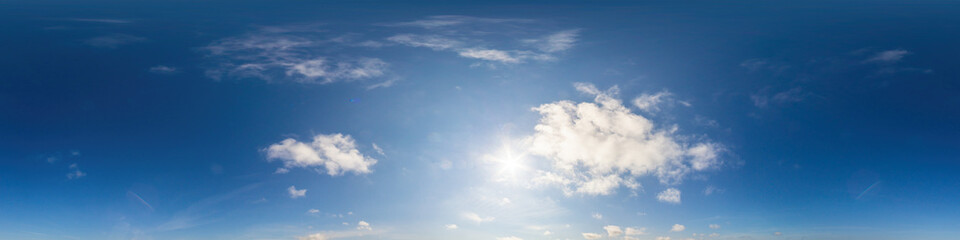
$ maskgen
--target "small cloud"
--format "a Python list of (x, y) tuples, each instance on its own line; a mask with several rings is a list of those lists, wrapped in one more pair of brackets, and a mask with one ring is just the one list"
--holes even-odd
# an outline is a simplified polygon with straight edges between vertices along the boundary
[(646, 228), (637, 228), (627, 227), (625, 230), (625, 234), (629, 236), (642, 235), (646, 234)]
[(680, 204), (681, 202), (681, 191), (675, 188), (668, 188), (657, 195), (657, 197), (658, 201), (667, 203), (676, 204)]
[(884, 51), (877, 53), (872, 57), (866, 60), (865, 62), (893, 63), (900, 61), (904, 57), (912, 53), (908, 51), (900, 49), (896, 49), (894, 50), (890, 50)]
[(366, 222), (361, 220), (361, 221), (358, 222), (356, 230), (360, 230), (372, 231), (372, 228), (369, 223)]
[(777, 236), (782, 236), (782, 233), (780, 232), (775, 232), (774, 235)]
[(668, 101), (672, 93), (665, 90), (654, 94), (650, 94), (646, 93), (642, 94), (638, 97), (633, 100), (633, 104), (639, 109), (648, 112), (655, 112), (660, 110), (659, 105), (661, 102)]
[(713, 186), (708, 186), (704, 189), (703, 194), (707, 196), (711, 195), (715, 193), (721, 193), (725, 191), (724, 189), (720, 189)]
[(492, 49), (465, 49), (460, 51), (459, 50), (459, 55), (463, 57), (472, 58), (490, 61), (494, 61), (504, 63), (519, 63), (521, 60), (513, 56), (509, 53), (505, 51), (498, 50)]
[(657, 240), (671, 240), (671, 238), (670, 237), (660, 236), (655, 239)]
[(311, 214), (316, 214), (320, 212), (318, 209), (309, 209), (307, 212)]
[(712, 233), (708, 235), (710, 236), (708, 237), (718, 237), (721, 235), (717, 233)]
[(317, 167), (321, 166), (326, 168), (328, 176), (338, 176), (348, 172), (353, 172), (356, 174), (364, 174), (372, 172), (369, 167), (377, 163), (377, 160), (364, 155), (360, 153), (353, 138), (349, 135), (337, 134), (329, 135), (321, 134), (316, 135), (311, 142), (300, 142), (291, 138), (286, 139), (265, 149), (268, 160), (280, 159), (284, 164), (284, 169), (288, 169), (294, 167)]
[(71, 172), (67, 174), (67, 178), (70, 179), (78, 179), (87, 175), (86, 173), (81, 171), (76, 163), (72, 163), (74, 164), (69, 165), (69, 170), (70, 168)]
[(544, 232), (543, 233), (544, 236), (548, 236), (554, 234), (550, 231), (548, 230)]
[(160, 65), (149, 68), (149, 72), (159, 74), (172, 74), (177, 73), (178, 70), (176, 68), (162, 65)]
[(492, 221), (496, 218), (492, 217), (482, 217), (476, 213), (472, 212), (466, 212), (462, 214), (463, 217), (469, 220), (473, 221), (477, 223), (488, 222)]
[(287, 189), (291, 198), (294, 199), (302, 197), (304, 197), (307, 190), (305, 189), (296, 189), (295, 186), (291, 186)]
[(278, 174), (284, 174), (289, 172), (289, 169), (285, 168), (277, 168), (275, 172), (273, 173)]
[(100, 23), (121, 24), (125, 24), (130, 23), (133, 21), (121, 19), (106, 19), (84, 18), (70, 18), (65, 20), (68, 20), (66, 21), (85, 22)]
[(495, 239), (497, 240), (523, 240), (523, 239), (518, 237), (512, 236), (508, 237), (499, 237)]
[(718, 224), (709, 224), (709, 228), (712, 229), (719, 229), (722, 227)]
[(670, 231), (673, 232), (680, 232), (685, 230), (685, 226), (684, 225), (676, 224), (674, 225), (673, 225)]
[(377, 153), (382, 156), (384, 156), (385, 155), (383, 149), (379, 147), (376, 143), (372, 143), (372, 147), (375, 151)]
[(585, 239), (591, 240), (595, 239), (599, 239), (603, 237), (603, 235), (602, 234), (594, 233), (582, 233), (582, 235), (584, 238)]
[(524, 41), (524, 42), (535, 45), (542, 51), (550, 53), (557, 52), (565, 51), (573, 47), (576, 42), (577, 42), (580, 29), (573, 29), (571, 30), (566, 30), (554, 33), (547, 36), (541, 39), (529, 39)]
[(105, 48), (110, 48), (112, 49), (124, 45), (145, 41), (147, 38), (140, 37), (124, 34), (111, 34), (113, 35), (108, 35), (91, 38), (83, 41), (86, 44), (94, 47)]
[(594, 213), (593, 212), (592, 217), (595, 219), (599, 220), (603, 218), (603, 215), (599, 213)]
[(445, 224), (445, 229), (450, 230), (454, 230), (458, 229), (458, 226), (455, 224), (447, 224), (446, 226)]
[(621, 235), (624, 233), (622, 229), (618, 226), (612, 225), (607, 225), (609, 226), (604, 226), (603, 228), (607, 233), (609, 237), (616, 237)]
[(324, 234), (322, 233), (315, 233), (317, 234), (313, 234), (301, 237), (298, 237), (298, 240), (327, 240), (331, 239)]

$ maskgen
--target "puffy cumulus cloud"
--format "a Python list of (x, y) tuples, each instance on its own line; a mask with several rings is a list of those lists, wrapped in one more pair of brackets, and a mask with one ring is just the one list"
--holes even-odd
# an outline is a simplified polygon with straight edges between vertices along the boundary
[(371, 225), (367, 222), (361, 220), (361, 221), (358, 222), (357, 227), (356, 229), (359, 230), (372, 231), (372, 229)]
[(536, 133), (523, 140), (530, 154), (543, 157), (549, 160), (552, 168), (538, 171), (533, 182), (540, 185), (556, 185), (562, 188), (565, 194), (609, 195), (622, 185), (631, 189), (639, 188), (638, 178), (647, 175), (656, 175), (663, 184), (679, 184), (685, 176), (692, 172), (706, 170), (719, 164), (718, 154), (722, 149), (722, 145), (706, 141), (694, 141), (687, 137), (677, 135), (677, 127), (657, 128), (652, 120), (632, 112), (616, 97), (619, 89), (615, 86), (605, 91), (601, 91), (591, 84), (577, 83), (576, 88), (581, 92), (595, 96), (593, 102), (560, 101), (541, 105), (532, 109), (541, 115), (541, 119), (534, 129)]
[(582, 235), (584, 238), (585, 239), (599, 239), (603, 237), (603, 235), (602, 234), (594, 233), (582, 233)]
[(680, 232), (685, 230), (685, 226), (684, 225), (676, 224), (674, 225), (673, 225), (670, 231), (673, 232)]
[(212, 67), (208, 68), (207, 76), (216, 79), (227, 77), (264, 79), (268, 81), (283, 80), (291, 80), (295, 82), (326, 84), (336, 82), (362, 80), (376, 78), (386, 75), (389, 64), (377, 58), (357, 56), (344, 56), (340, 54), (331, 54), (332, 49), (339, 49), (345, 46), (359, 46), (363, 44), (349, 42), (349, 38), (325, 36), (323, 31), (310, 27), (294, 26), (296, 27), (265, 27), (257, 31), (243, 36), (220, 39), (204, 48), (207, 59), (212, 60)]
[(476, 223), (489, 222), (494, 220), (496, 218), (490, 216), (486, 217), (482, 217), (478, 214), (473, 212), (466, 212), (461, 215), (465, 218), (465, 219), (476, 222)]
[(295, 186), (291, 186), (287, 189), (288, 191), (288, 193), (292, 199), (301, 198), (299, 197), (304, 197), (307, 190), (305, 189), (296, 189), (296, 187)]
[(646, 230), (646, 228), (637, 228), (627, 227), (625, 230), (625, 234), (629, 236), (640, 235), (644, 235)]
[(523, 240), (523, 239), (518, 237), (512, 236), (508, 237), (499, 237), (495, 239), (497, 240)]
[(298, 240), (325, 240), (332, 239), (327, 236), (327, 235), (320, 233), (315, 233), (317, 234), (313, 234), (301, 237), (298, 237)]
[(681, 195), (680, 197), (681, 192), (677, 189), (673, 188), (668, 188), (657, 195), (657, 197), (658, 201), (663, 202), (675, 204), (677, 204), (681, 203)]
[(709, 224), (709, 228), (712, 229), (719, 229), (722, 227), (718, 224)]
[(454, 230), (458, 229), (458, 226), (455, 224), (447, 224), (446, 226), (445, 224), (445, 229), (450, 230)]
[(609, 226), (604, 226), (603, 229), (607, 232), (608, 236), (613, 237), (615, 237), (623, 234), (623, 230), (618, 226), (612, 225), (607, 225)]
[[(301, 142), (291, 138), (286, 139), (280, 142), (269, 146), (266, 150), (268, 160), (280, 160), (284, 163), (284, 168), (305, 167), (317, 167), (322, 166), (330, 176), (338, 176), (348, 172), (352, 172), (356, 174), (365, 174), (371, 172), (371, 166), (377, 163), (377, 160), (361, 154), (357, 147), (354, 139), (349, 135), (344, 135), (339, 134), (320, 134), (313, 137), (313, 142)], [(277, 173), (282, 173), (278, 169)]]

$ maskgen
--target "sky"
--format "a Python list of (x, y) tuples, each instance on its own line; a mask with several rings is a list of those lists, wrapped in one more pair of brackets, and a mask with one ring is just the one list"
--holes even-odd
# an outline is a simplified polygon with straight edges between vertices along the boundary
[(13, 0), (0, 2), (0, 226), (0, 239), (440, 239), (495, 240), (577, 239), (660, 240), (711, 239), (957, 239), (960, 229), (960, 74), (956, 65), (960, 54), (960, 5), (952, 1), (741, 1), (721, 4), (707, 1), (409, 2), (387, 1), (85, 1)]

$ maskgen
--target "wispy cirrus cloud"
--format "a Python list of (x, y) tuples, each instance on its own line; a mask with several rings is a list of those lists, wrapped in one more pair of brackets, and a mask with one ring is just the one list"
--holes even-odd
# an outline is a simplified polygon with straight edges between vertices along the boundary
[[(284, 27), (263, 27), (256, 31), (237, 37), (230, 37), (218, 40), (203, 48), (207, 58), (211, 60), (213, 66), (208, 68), (207, 76), (216, 79), (221, 79), (225, 77), (262, 79), (268, 81), (289, 81), (303, 83), (328, 84), (338, 82), (347, 82), (380, 78), (388, 74), (389, 64), (379, 58), (338, 54), (336, 50), (344, 46), (363, 47), (378, 46), (382, 44), (371, 41), (357, 41), (351, 37), (343, 35), (335, 36), (314, 25), (299, 25)], [(389, 84), (380, 84), (376, 87), (385, 87), (392, 84), (393, 78)]]
[(125, 45), (146, 41), (146, 38), (125, 34), (112, 34), (108, 35), (100, 36), (83, 40), (83, 43), (93, 47), (113, 49)]
[(534, 61), (551, 61), (557, 59), (557, 55), (574, 47), (577, 43), (580, 29), (556, 30), (552, 32), (546, 32), (535, 26), (537, 22), (532, 20), (518, 19), (505, 19), (483, 18), (460, 16), (434, 16), (419, 20), (381, 25), (395, 27), (414, 27), (409, 33), (403, 33), (388, 37), (387, 41), (407, 46), (428, 48), (435, 51), (443, 51), (452, 52), (461, 57), (479, 60), (487, 63), (510, 64), (516, 64)]

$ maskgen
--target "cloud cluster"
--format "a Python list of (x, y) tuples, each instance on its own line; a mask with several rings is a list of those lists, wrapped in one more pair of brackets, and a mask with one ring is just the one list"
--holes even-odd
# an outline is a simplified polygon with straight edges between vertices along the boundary
[(551, 168), (537, 171), (536, 184), (560, 186), (565, 194), (609, 195), (622, 185), (632, 189), (639, 189), (638, 177), (655, 174), (663, 184), (678, 184), (690, 173), (709, 169), (719, 165), (718, 153), (723, 150), (721, 145), (707, 141), (694, 141), (677, 134), (675, 126), (664, 129), (656, 127), (653, 121), (630, 111), (617, 97), (618, 91), (617, 86), (603, 92), (591, 84), (577, 83), (578, 91), (595, 96), (593, 102), (560, 101), (541, 105), (532, 109), (541, 115), (541, 119), (534, 129), (535, 133), (523, 140), (530, 154), (550, 159)]
[(291, 80), (296, 82), (325, 84), (337, 82), (371, 79), (384, 76), (388, 70), (389, 64), (378, 58), (355, 56), (341, 56), (330, 53), (331, 45), (343, 46), (353, 44), (344, 38), (326, 37), (322, 32), (310, 27), (269, 27), (243, 36), (226, 38), (216, 41), (204, 48), (208, 58), (214, 60), (215, 66), (207, 70), (207, 76), (217, 79), (224, 77), (255, 78), (271, 81), (280, 80)]
[(674, 188), (669, 188), (659, 193), (657, 196), (658, 201), (675, 204), (677, 204), (681, 203), (681, 193), (678, 189)]
[[(608, 225), (603, 227), (604, 231), (606, 231), (608, 238), (618, 238), (622, 235), (624, 240), (629, 240), (638, 239), (634, 236), (646, 234), (644, 228), (636, 228), (628, 227), (623, 230), (620, 226), (612, 225)], [(595, 233), (580, 233), (586, 239), (599, 239), (603, 238), (603, 234)]]
[[(352, 172), (356, 174), (365, 174), (371, 172), (371, 166), (377, 163), (377, 160), (363, 154), (358, 150), (354, 139), (349, 135), (344, 135), (339, 134), (319, 134), (314, 137), (312, 142), (301, 142), (291, 138), (286, 139), (280, 142), (269, 146), (266, 150), (268, 160), (279, 160), (283, 161), (284, 169), (299, 167), (317, 167), (322, 166), (330, 176), (338, 176), (348, 172)], [(276, 171), (279, 173), (285, 171)]]

